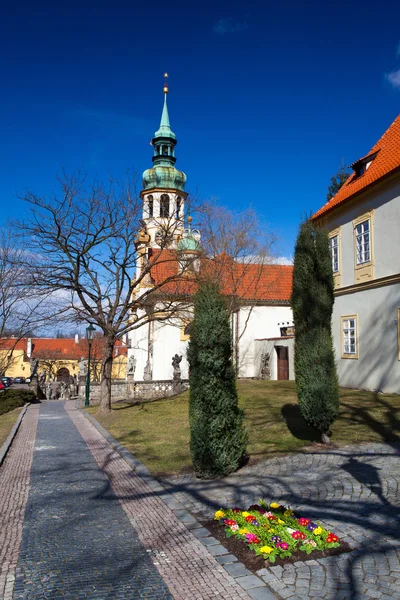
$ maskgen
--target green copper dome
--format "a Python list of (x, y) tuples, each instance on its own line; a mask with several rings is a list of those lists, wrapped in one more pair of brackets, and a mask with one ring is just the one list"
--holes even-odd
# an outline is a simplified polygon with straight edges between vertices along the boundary
[(200, 232), (197, 230), (191, 230), (191, 223), (192, 219), (189, 215), (188, 220), (188, 228), (184, 232), (182, 240), (178, 243), (178, 251), (183, 252), (188, 252), (186, 251), (193, 252), (198, 251), (202, 248), (199, 241), (200, 237)]
[(143, 173), (143, 190), (159, 187), (160, 188), (184, 190), (186, 180), (186, 176), (183, 172), (176, 169), (174, 165), (176, 161), (175, 152), (175, 147), (177, 143), (176, 137), (171, 129), (167, 104), (168, 85), (164, 85), (164, 104), (159, 128), (155, 133), (152, 143), (154, 153), (152, 158), (154, 166)]
[(142, 177), (143, 189), (145, 190), (153, 188), (160, 188), (184, 190), (186, 179), (186, 175), (182, 172), (173, 167), (163, 166), (153, 166), (155, 167), (145, 170)]

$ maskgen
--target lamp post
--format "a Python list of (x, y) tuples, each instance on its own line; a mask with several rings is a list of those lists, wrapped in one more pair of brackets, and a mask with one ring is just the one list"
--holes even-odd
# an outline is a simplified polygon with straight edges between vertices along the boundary
[(95, 329), (91, 323), (86, 329), (86, 337), (88, 344), (88, 364), (87, 371), (86, 388), (85, 403), (85, 407), (89, 407), (90, 385), (90, 365), (91, 351), (91, 347), (94, 337), (95, 333)]

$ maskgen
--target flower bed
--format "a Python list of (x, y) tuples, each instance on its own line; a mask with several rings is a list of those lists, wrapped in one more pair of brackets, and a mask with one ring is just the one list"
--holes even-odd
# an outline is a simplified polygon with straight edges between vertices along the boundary
[(326, 556), (330, 550), (334, 550), (344, 545), (334, 533), (330, 532), (319, 523), (312, 522), (309, 518), (302, 517), (289, 508), (274, 502), (268, 504), (261, 500), (259, 505), (251, 505), (247, 511), (243, 511), (239, 508), (216, 511), (214, 519), (225, 528), (225, 534), (227, 538), (234, 536), (237, 540), (242, 540), (252, 552), (273, 564), (278, 559), (289, 559), (294, 555), (298, 556), (299, 552), (309, 555), (313, 552), (323, 552)]

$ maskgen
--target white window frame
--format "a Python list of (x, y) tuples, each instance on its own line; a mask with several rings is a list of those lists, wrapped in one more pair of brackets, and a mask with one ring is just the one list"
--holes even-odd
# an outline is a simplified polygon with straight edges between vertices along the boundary
[(358, 330), (357, 315), (349, 315), (341, 318), (342, 347), (342, 358), (358, 358)]
[(355, 226), (356, 246), (356, 264), (360, 265), (371, 262), (371, 221), (369, 218), (359, 223)]
[(331, 254), (332, 264), (333, 273), (338, 273), (339, 271), (339, 235), (337, 234), (332, 236), (329, 239), (330, 250)]

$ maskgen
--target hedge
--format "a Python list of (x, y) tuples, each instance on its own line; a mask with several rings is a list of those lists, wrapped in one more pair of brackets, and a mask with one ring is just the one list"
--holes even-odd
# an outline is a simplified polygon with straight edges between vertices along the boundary
[(8, 389), (0, 393), (0, 415), (4, 414), (14, 409), (22, 406), (26, 403), (30, 402), (34, 402), (36, 399), (34, 392), (30, 390)]

